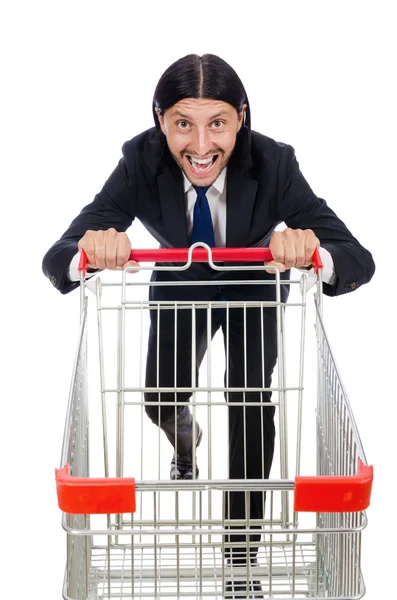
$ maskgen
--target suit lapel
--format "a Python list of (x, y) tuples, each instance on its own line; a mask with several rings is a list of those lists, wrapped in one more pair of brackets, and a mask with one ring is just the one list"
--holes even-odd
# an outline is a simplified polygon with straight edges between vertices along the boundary
[(252, 179), (242, 171), (238, 169), (231, 169), (227, 174), (227, 210), (226, 233), (226, 245), (229, 247), (246, 247), (248, 242), (250, 228), (255, 199), (258, 185), (258, 182)]
[(162, 214), (165, 230), (165, 237), (169, 242), (170, 246), (176, 248), (180, 247), (184, 248), (188, 246), (188, 240), (185, 202), (183, 188), (183, 178), (175, 176), (168, 171), (158, 176), (159, 195)]

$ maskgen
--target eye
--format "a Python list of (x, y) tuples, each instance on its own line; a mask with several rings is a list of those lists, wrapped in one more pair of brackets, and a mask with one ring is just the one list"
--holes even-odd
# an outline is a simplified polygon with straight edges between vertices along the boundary
[(224, 124), (224, 122), (220, 120), (215, 120), (212, 124), (214, 129), (220, 129)]
[(181, 129), (185, 130), (189, 128), (189, 122), (185, 120), (182, 120), (177, 122), (177, 126)]

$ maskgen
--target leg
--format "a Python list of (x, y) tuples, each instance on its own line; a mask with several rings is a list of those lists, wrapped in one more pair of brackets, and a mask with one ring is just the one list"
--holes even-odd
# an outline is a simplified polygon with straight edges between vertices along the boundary
[[(192, 368), (195, 368), (195, 379), (197, 384), (199, 368), (207, 347), (207, 311), (199, 308), (194, 312), (188, 309), (165, 309), (151, 310), (151, 321), (149, 335), (149, 344), (146, 371), (146, 387), (168, 387), (187, 388), (192, 387)], [(171, 478), (192, 479), (195, 450), (201, 440), (202, 432), (197, 422), (195, 424), (188, 406), (191, 392), (150, 392), (145, 394), (146, 411), (151, 420), (162, 429), (175, 449), (175, 455), (171, 467)], [(193, 318), (195, 326), (195, 339), (194, 344), (196, 355), (195, 365), (192, 365), (192, 350)], [(220, 323), (213, 319), (211, 336), (214, 334)], [(196, 478), (199, 471), (196, 466)]]
[[(275, 436), (274, 419), (274, 407), (267, 405), (271, 397), (271, 392), (242, 392), (225, 393), (229, 406), (229, 478), (234, 479), (264, 479), (269, 477), (273, 457)], [(225, 322), (223, 329), (226, 343), (229, 347), (229, 380), (225, 386), (246, 388), (253, 387), (270, 387), (272, 374), (277, 358), (277, 346), (275, 309), (269, 308), (262, 309), (256, 308), (239, 309), (230, 308), (229, 328)], [(245, 492), (231, 492), (226, 499), (226, 518), (237, 519), (246, 519), (247, 515), (246, 496)], [(264, 493), (252, 491), (249, 495), (249, 519), (264, 519)], [(246, 547), (239, 546), (226, 554), (232, 558), (234, 563), (246, 563)], [(249, 535), (251, 561), (256, 558), (260, 534)], [(246, 535), (229, 535), (229, 542), (247, 542)], [(255, 403), (257, 406), (232, 406), (236, 402), (247, 403)], [(253, 530), (261, 527), (252, 525)]]

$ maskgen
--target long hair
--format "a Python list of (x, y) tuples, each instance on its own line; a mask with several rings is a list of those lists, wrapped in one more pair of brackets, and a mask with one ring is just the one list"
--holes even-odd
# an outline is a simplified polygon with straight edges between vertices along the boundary
[(173, 63), (162, 75), (155, 89), (152, 108), (154, 119), (162, 153), (167, 149), (166, 139), (161, 130), (156, 109), (162, 114), (169, 108), (184, 98), (204, 98), (222, 101), (231, 104), (239, 114), (244, 104), (247, 105), (244, 122), (237, 135), (235, 147), (232, 154), (231, 160), (238, 163), (243, 162), (250, 153), (251, 141), (251, 119), (249, 101), (244, 87), (239, 77), (232, 67), (218, 56), (211, 54), (202, 55), (190, 54)]

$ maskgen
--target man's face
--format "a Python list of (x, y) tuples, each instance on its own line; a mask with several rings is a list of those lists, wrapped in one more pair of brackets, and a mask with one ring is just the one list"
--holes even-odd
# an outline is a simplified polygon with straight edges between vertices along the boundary
[(178, 102), (158, 117), (162, 131), (166, 137), (168, 146), (175, 160), (192, 184), (199, 186), (209, 186), (215, 181), (227, 163), (235, 146), (237, 134), (243, 124), (243, 117), (246, 105), (243, 105), (242, 111), (238, 114), (234, 107), (225, 102), (215, 100), (187, 98)]

